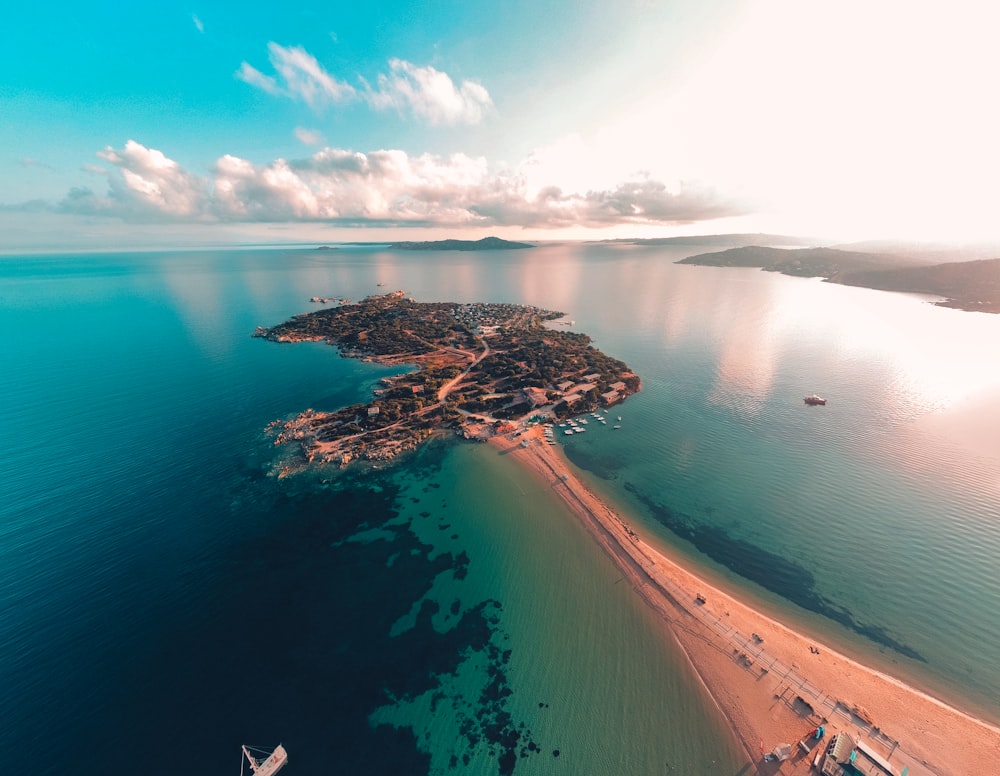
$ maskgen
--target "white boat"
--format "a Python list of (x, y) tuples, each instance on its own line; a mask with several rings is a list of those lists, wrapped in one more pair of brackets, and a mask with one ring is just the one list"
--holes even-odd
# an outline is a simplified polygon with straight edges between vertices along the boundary
[[(271, 753), (243, 745), (241, 750), (250, 764), (251, 772), (257, 776), (269, 776), (278, 772), (288, 761), (287, 752), (280, 743)], [(242, 776), (245, 764), (241, 759), (241, 776)], [(265, 755), (264, 759), (257, 759), (256, 755)]]

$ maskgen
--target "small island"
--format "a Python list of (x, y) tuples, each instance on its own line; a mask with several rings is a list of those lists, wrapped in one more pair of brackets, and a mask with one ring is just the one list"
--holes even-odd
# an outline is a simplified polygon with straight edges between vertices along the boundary
[(640, 380), (624, 363), (595, 349), (586, 334), (548, 328), (545, 323), (563, 317), (561, 313), (524, 305), (492, 303), (422, 303), (406, 297), (405, 291), (372, 296), (357, 303), (305, 313), (271, 328), (258, 327), (253, 336), (281, 343), (324, 341), (339, 348), (341, 355), (393, 365), (416, 365), (418, 370), (382, 379), (371, 403), (354, 405), (331, 412), (305, 411), (289, 421), (276, 421), (269, 426), (277, 444), (299, 443), (304, 461), (344, 465), (357, 460), (382, 461), (412, 449), (433, 433), (451, 429), (465, 437), (484, 440), (495, 434), (516, 431), (518, 423), (531, 418), (558, 419), (618, 403), (640, 389)]
[(752, 267), (798, 277), (822, 277), (827, 282), (890, 291), (925, 294), (943, 297), (936, 305), (977, 312), (1000, 313), (1000, 258), (937, 263), (925, 256), (915, 257), (889, 253), (870, 253), (825, 247), (793, 249), (758, 246), (745, 246), (726, 250), (690, 256), (676, 263), (723, 267)]
[(435, 241), (411, 242), (402, 242), (394, 243), (389, 246), (391, 249), (417, 251), (478, 251), (524, 249), (536, 247), (530, 244), (505, 240), (491, 236), (475, 241), (450, 239)]

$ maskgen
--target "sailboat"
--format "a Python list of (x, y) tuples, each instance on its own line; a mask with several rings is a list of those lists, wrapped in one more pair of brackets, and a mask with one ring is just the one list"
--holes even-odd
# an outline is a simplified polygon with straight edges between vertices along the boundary
[[(270, 776), (278, 772), (288, 761), (287, 752), (280, 743), (271, 753), (243, 745), (241, 750), (249, 762), (252, 773), (258, 776)], [(258, 759), (253, 755), (267, 755), (262, 759)], [(244, 764), (241, 758), (241, 776), (242, 776)]]

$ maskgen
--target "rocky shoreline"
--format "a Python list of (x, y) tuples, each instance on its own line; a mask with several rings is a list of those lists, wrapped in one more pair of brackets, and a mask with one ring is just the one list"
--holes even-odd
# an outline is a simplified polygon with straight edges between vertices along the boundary
[[(274, 327), (257, 327), (252, 336), (277, 343), (324, 341), (339, 348), (340, 355), (391, 365), (415, 365), (418, 370), (382, 379), (371, 402), (348, 406), (332, 412), (305, 411), (290, 420), (272, 422), (267, 428), (276, 445), (297, 444), (300, 450), (300, 467), (315, 463), (345, 466), (357, 461), (382, 462), (414, 449), (435, 432), (454, 432), (468, 439), (485, 439), (531, 417), (556, 419), (619, 403), (642, 387), (639, 378), (625, 364), (594, 349), (587, 335), (545, 327), (546, 323), (563, 317), (561, 313), (524, 305), (488, 303), (417, 303), (402, 290), (331, 308), (300, 314)], [(297, 470), (291, 463), (282, 470), (283, 475)]]

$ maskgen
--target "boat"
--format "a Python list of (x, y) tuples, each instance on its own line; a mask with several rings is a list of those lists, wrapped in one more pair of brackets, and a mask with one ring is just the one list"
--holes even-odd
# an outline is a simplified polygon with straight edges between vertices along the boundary
[(821, 405), (826, 405), (827, 400), (815, 394), (812, 394), (804, 397), (804, 402), (808, 405), (814, 406)]
[[(242, 751), (250, 765), (252, 773), (258, 776), (270, 776), (278, 772), (288, 761), (287, 752), (280, 743), (270, 754), (265, 751), (242, 745)], [(262, 759), (258, 759), (253, 755), (267, 755)], [(243, 772), (243, 763), (241, 759), (241, 776)]]

